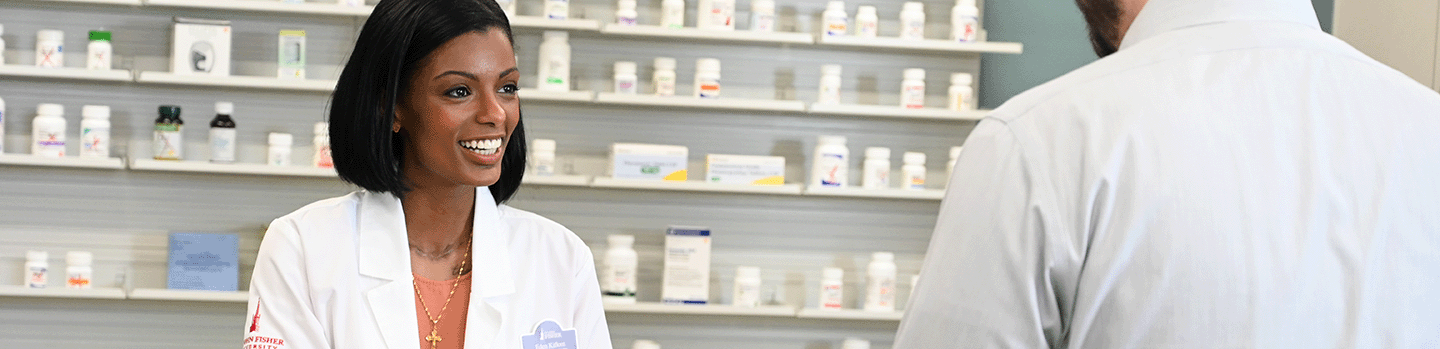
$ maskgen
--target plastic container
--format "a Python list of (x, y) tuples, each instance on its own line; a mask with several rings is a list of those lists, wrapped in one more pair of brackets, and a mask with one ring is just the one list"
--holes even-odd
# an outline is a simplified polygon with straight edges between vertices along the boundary
[(638, 86), (637, 63), (632, 61), (621, 61), (614, 64), (614, 92), (618, 94), (626, 94), (633, 95), (638, 93)]
[(620, 304), (634, 304), (636, 300), (638, 265), (638, 255), (633, 248), (634, 236), (630, 235), (609, 235), (607, 239), (608, 247), (603, 260), (601, 274), (602, 300), (607, 303)]
[(236, 161), (237, 138), (236, 125), (232, 117), (234, 106), (232, 102), (215, 102), (215, 109), (216, 115), (210, 123), (209, 140), (211, 151), (210, 161), (216, 163), (228, 163)]
[(876, 7), (872, 6), (860, 6), (857, 11), (855, 23), (857, 36), (865, 38), (874, 38), (878, 37), (878, 28), (879, 20)]
[(702, 58), (697, 61), (697, 70), (695, 80), (695, 96), (699, 98), (713, 99), (720, 97), (721, 89), (720, 78), (721, 80), (721, 64), (718, 59), (710, 58)]
[(66, 287), (74, 289), (91, 289), (93, 286), (93, 270), (92, 266), (93, 256), (91, 252), (81, 251), (69, 251), (66, 256)]
[(924, 69), (913, 68), (904, 70), (901, 97), (901, 107), (909, 109), (922, 109), (925, 107), (926, 87), (925, 81), (926, 73)]
[(290, 166), (291, 162), (293, 141), (293, 135), (286, 133), (270, 133), (268, 138), (269, 148), (267, 164), (274, 166)]
[(530, 161), (533, 167), (533, 174), (539, 176), (554, 176), (556, 173), (556, 151), (557, 145), (555, 140), (549, 139), (534, 139), (532, 143), (531, 157)]
[(27, 251), (26, 255), (25, 272), (25, 286), (31, 288), (45, 288), (48, 283), (48, 252), (44, 251)]
[(895, 308), (896, 267), (893, 253), (887, 252), (876, 252), (872, 254), (872, 259), (867, 268), (867, 275), (868, 281), (866, 299), (864, 310), (875, 312), (893, 312)]
[(617, 5), (616, 18), (617, 24), (623, 26), (634, 26), (638, 25), (638, 13), (636, 10), (636, 0), (619, 0)]
[(949, 160), (947, 164), (946, 181), (946, 185), (948, 189), (950, 179), (953, 177), (953, 171), (956, 166), (958, 158), (961, 154), (963, 150), (963, 146), (955, 146), (950, 149), (949, 156)]
[(685, 27), (685, 0), (663, 0), (660, 25), (662, 27), (676, 29)]
[[(4, 126), (6, 119), (7, 114), (5, 102), (3, 98), (0, 98), (0, 154), (3, 154), (4, 152), (5, 127)], [(3, 52), (3, 47), (0, 47), (0, 52)], [(4, 56), (1, 53), (0, 56)]]
[(568, 0), (545, 0), (544, 13), (547, 18), (553, 20), (565, 20), (569, 19), (570, 4)]
[(656, 342), (649, 340), (636, 340), (632, 345), (631, 349), (661, 349), (661, 346)]
[(842, 66), (835, 64), (830, 64), (821, 66), (822, 76), (819, 83), (819, 94), (817, 98), (817, 103), (830, 105), (839, 104), (842, 86), (842, 81), (841, 74), (843, 70)]
[(660, 96), (674, 96), (676, 92), (676, 83), (677, 75), (675, 71), (677, 63), (674, 58), (664, 57), (659, 57), (654, 60), (654, 69), (652, 84), (655, 95)]
[(948, 92), (949, 105), (949, 109), (953, 111), (971, 111), (975, 109), (973, 102), (974, 100), (974, 89), (972, 85), (974, 81), (973, 75), (966, 73), (954, 73), (951, 77), (951, 85)]
[(926, 170), (925, 166), (926, 160), (926, 154), (918, 152), (906, 152), (903, 159), (904, 163), (902, 169), (902, 173), (904, 180), (903, 189), (912, 190), (924, 190), (926, 187)]
[(819, 309), (830, 310), (840, 310), (844, 308), (844, 299), (843, 282), (844, 270), (840, 268), (829, 267), (823, 269), (820, 287), (821, 287), (818, 305)]
[(568, 32), (560, 31), (546, 31), (539, 51), (540, 62), (537, 86), (540, 91), (563, 92), (570, 90), (571, 47), (568, 43)]
[(56, 104), (40, 104), (37, 108), (37, 116), (33, 119), (32, 130), (31, 154), (36, 156), (57, 158), (65, 156), (66, 146), (66, 133), (67, 123), (63, 116), (64, 109), (62, 105)]
[(923, 40), (925, 37), (925, 30), (926, 16), (924, 12), (924, 4), (920, 2), (905, 2), (900, 17), (902, 28), (899, 38), (903, 40)]
[(319, 122), (314, 125), (314, 130), (313, 145), (315, 152), (312, 163), (313, 166), (319, 168), (334, 168), (329, 132), (327, 122)]
[(822, 13), (823, 29), (822, 35), (834, 37), (846, 36), (848, 31), (848, 15), (845, 10), (845, 5), (843, 1), (829, 1), (827, 5), (827, 9)]
[(57, 30), (39, 30), (37, 33), (37, 39), (35, 55), (35, 62), (37, 67), (52, 68), (60, 68), (64, 67), (64, 32)]
[(870, 342), (867, 340), (856, 338), (846, 338), (842, 343), (841, 349), (870, 349)]
[(846, 187), (848, 182), (848, 169), (849, 151), (846, 145), (846, 138), (842, 136), (820, 136), (815, 150), (811, 174), (811, 185), (823, 187), (840, 188)]
[(701, 5), (698, 12), (697, 27), (704, 29), (722, 31), (733, 31), (735, 28), (734, 17), (736, 0), (701, 0)]
[(87, 105), (82, 107), (82, 116), (80, 138), (80, 151), (79, 156), (85, 158), (108, 158), (110, 154), (111, 136), (111, 124), (110, 120), (111, 110), (109, 106)]
[(750, 27), (753, 32), (774, 32), (776, 25), (775, 4), (773, 0), (752, 0), (751, 5), (751, 16)]
[(952, 10), (952, 40), (960, 42), (979, 42), (979, 17), (980, 13), (975, 0), (959, 0), (956, 5)]
[(753, 308), (759, 306), (762, 281), (760, 277), (761, 271), (759, 267), (741, 266), (736, 269), (736, 277), (734, 283), (733, 301), (732, 304), (737, 307)]
[(866, 157), (862, 165), (863, 171), (862, 186), (866, 189), (886, 189), (890, 188), (891, 152), (889, 148), (876, 147), (866, 148), (865, 153)]
[(87, 69), (94, 70), (108, 70), (112, 69), (112, 62), (113, 48), (111, 42), (111, 33), (108, 31), (89, 31), (89, 43), (87, 47)]
[(159, 107), (159, 117), (155, 122), (153, 142), (155, 160), (181, 160), (183, 156), (183, 139), (182, 135), (183, 125), (180, 106), (163, 105)]

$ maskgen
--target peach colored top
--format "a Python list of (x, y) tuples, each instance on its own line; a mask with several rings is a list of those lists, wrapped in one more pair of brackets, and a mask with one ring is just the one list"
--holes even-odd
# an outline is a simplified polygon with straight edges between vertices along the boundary
[[(441, 349), (454, 349), (463, 348), (470, 292), (472, 283), (471, 274), (468, 273), (459, 277), (459, 282), (447, 308), (445, 304), (446, 298), (450, 295), (450, 291), (456, 280), (438, 281), (430, 280), (417, 275), (413, 275), (419, 291), (415, 301), (419, 331), (420, 349), (432, 349), (431, 343), (425, 339), (431, 335), (432, 327), (438, 327), (438, 334), (441, 339), (434, 348)], [(433, 326), (429, 316), (439, 316), (438, 326)], [(424, 305), (429, 305), (430, 312), (428, 317)], [(424, 303), (423, 306), (419, 295), (423, 295)], [(444, 306), (443, 315), (439, 314)]]

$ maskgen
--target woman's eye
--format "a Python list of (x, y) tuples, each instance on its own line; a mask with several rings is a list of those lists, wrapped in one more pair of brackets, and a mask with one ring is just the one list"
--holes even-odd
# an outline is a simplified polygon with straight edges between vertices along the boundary
[(471, 91), (466, 87), (457, 87), (449, 90), (445, 93), (448, 97), (457, 98), (462, 98), (467, 97), (471, 95)]
[(507, 84), (500, 89), (499, 92), (505, 94), (512, 94), (516, 93), (521, 89), (517, 85), (513, 84)]

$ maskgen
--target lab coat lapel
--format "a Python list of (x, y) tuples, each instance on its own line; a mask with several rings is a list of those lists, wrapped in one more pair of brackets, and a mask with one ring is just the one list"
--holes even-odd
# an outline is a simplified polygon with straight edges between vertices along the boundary
[(360, 274), (381, 280), (381, 284), (365, 292), (374, 319), (388, 349), (418, 349), (419, 347), (413, 284), (404, 215), (400, 200), (392, 195), (367, 192), (359, 210), (360, 249), (358, 265)]
[(506, 336), (518, 336), (519, 334), (506, 333), (498, 329), (513, 327), (506, 323), (511, 295), (515, 292), (515, 283), (511, 266), (508, 227), (503, 224), (500, 218), (499, 209), (487, 187), (477, 187), (473, 228), (472, 252), (472, 261), (474, 268), (472, 274), (473, 286), (471, 292), (471, 303), (483, 302), (485, 306), (471, 306), (467, 312), (466, 348), (482, 348), (491, 347), (490, 343), (508, 343)]

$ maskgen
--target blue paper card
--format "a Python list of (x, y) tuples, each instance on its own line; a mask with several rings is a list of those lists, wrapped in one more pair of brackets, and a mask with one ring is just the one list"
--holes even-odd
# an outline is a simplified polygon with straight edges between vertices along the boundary
[(173, 289), (227, 291), (238, 291), (238, 251), (239, 239), (237, 235), (231, 234), (171, 233), (169, 243), (168, 288)]
[(521, 349), (578, 349), (576, 330), (570, 329), (562, 329), (554, 320), (545, 320), (536, 325), (534, 334), (522, 336), (522, 345)]

